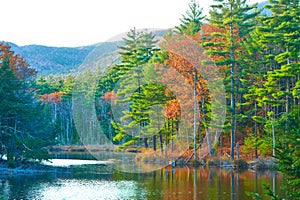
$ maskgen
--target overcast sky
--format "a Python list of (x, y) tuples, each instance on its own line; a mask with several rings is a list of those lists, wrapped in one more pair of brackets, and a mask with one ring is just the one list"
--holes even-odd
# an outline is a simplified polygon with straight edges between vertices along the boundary
[[(108, 40), (113, 37), (129, 30), (134, 27), (138, 29), (143, 28), (171, 28), (179, 24), (179, 19), (185, 12), (188, 8), (188, 0), (1, 0), (1, 18), (0, 41), (9, 41), (21, 45), (36, 44), (52, 46), (81, 46), (93, 44)], [(200, 4), (207, 14), (209, 5), (213, 0), (199, 0)], [(251, 2), (259, 2), (263, 0), (248, 0)]]

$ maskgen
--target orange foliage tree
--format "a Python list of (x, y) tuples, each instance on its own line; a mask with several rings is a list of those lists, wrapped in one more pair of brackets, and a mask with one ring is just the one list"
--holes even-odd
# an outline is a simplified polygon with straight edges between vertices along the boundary
[(46, 94), (42, 95), (41, 98), (42, 101), (49, 103), (59, 104), (61, 101), (62, 93), (60, 92), (52, 92), (54, 93)]
[(12, 51), (11, 50), (11, 46), (8, 45), (3, 42), (1, 43), (0, 44), (0, 52), (1, 52), (0, 56), (0, 60), (2, 60), (6, 57), (8, 57), (10, 62), (10, 66), (12, 70), (13, 70), (16, 77), (17, 78), (20, 80), (25, 80), (27, 79), (35, 76), (37, 72), (32, 67), (31, 69), (28, 63), (27, 63), (25, 59), (18, 54), (16, 54)]

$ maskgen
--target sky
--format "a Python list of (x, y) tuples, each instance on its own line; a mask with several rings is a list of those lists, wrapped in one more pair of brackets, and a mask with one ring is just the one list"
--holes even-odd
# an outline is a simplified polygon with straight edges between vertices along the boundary
[[(138, 29), (147, 28), (161, 28), (163, 29), (172, 28), (180, 23), (179, 17), (185, 13), (188, 8), (189, 0), (1, 0), (1, 16), (0, 41), (12, 42), (20, 46), (33, 44), (62, 47), (71, 47), (84, 46), (101, 42), (107, 41), (118, 35), (128, 31), (134, 27)], [(207, 14), (209, 6), (213, 0), (197, 0), (204, 9), (204, 13)], [(250, 3), (259, 2), (263, 0), (249, 0)]]

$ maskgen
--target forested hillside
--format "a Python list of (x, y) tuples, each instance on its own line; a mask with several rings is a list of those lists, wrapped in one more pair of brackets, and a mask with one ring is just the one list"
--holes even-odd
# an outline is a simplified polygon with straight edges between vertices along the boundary
[[(20, 55), (24, 57), (30, 66), (38, 72), (38, 76), (43, 75), (43, 76), (56, 75), (63, 75), (74, 74), (78, 73), (78, 69), (80, 65), (84, 62), (86, 58), (91, 52), (96, 51), (99, 57), (105, 57), (102, 59), (111, 59), (111, 64), (116, 59), (114, 55), (116, 54), (117, 46), (123, 46), (122, 37), (127, 35), (120, 34), (117, 38), (113, 38), (115, 41), (103, 42), (93, 45), (78, 47), (54, 47), (38, 45), (33, 45), (19, 46), (13, 43), (9, 42), (4, 42), (8, 45), (11, 46), (11, 50)], [(159, 30), (154, 30), (157, 37), (161, 38), (166, 32), (165, 30)]]
[(103, 43), (87, 46), (70, 48), (72, 47), (52, 47), (36, 45), (18, 46), (12, 43), (7, 44), (11, 46), (11, 50), (18, 54), (24, 56), (29, 64), (33, 68), (37, 71), (39, 75), (43, 75), (48, 76), (48, 75), (69, 74), (73, 74), (77, 72), (78, 68), (89, 54), (96, 46), (99, 51), (99, 55), (103, 55), (108, 54), (115, 51), (118, 45), (120, 45), (119, 42), (110, 42), (108, 43)]

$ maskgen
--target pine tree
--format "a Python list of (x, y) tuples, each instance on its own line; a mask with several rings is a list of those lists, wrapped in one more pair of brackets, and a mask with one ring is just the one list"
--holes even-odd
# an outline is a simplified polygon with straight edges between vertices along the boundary
[[(260, 25), (252, 34), (246, 46), (252, 46), (257, 56), (251, 58), (249, 73), (255, 81), (249, 92), (246, 96), (251, 98), (256, 107), (253, 118), (255, 122), (260, 122), (262, 132), (266, 132), (272, 134), (272, 141), (273, 155), (275, 155), (275, 148), (277, 141), (280, 136), (279, 131), (276, 125), (283, 115), (289, 116), (290, 110), (297, 106), (299, 100), (297, 82), (299, 82), (299, 58), (298, 54), (299, 50), (299, 35), (298, 31), (299, 23), (299, 1), (272, 1), (265, 7), (272, 11), (272, 15), (259, 17)], [(284, 127), (286, 134), (289, 129), (288, 118), (286, 118), (286, 124)]]
[[(248, 65), (242, 70), (245, 75), (241, 80), (246, 91), (245, 91), (243, 96), (245, 100), (240, 106), (243, 106), (245, 111), (241, 116), (246, 119), (246, 121), (250, 127), (250, 132), (248, 132), (249, 139), (254, 136), (254, 141), (251, 142), (251, 146), (255, 146), (255, 158), (258, 158), (258, 141), (260, 136), (264, 131), (262, 123), (261, 123), (266, 116), (264, 112), (264, 106), (261, 105), (260, 97), (264, 92), (263, 88), (266, 81), (265, 77), (267, 73), (268, 69), (266, 62), (262, 59), (264, 55), (263, 50), (263, 46), (259, 43), (260, 34), (256, 31), (252, 31), (243, 42), (244, 47), (246, 52), (243, 56), (243, 60), (245, 61), (245, 65)], [(250, 125), (249, 121), (252, 122)]]
[[(142, 87), (145, 83), (143, 76), (143, 70), (147, 62), (151, 59), (154, 54), (154, 52), (158, 50), (155, 46), (155, 35), (143, 31), (139, 32), (134, 29), (127, 34), (127, 38), (124, 38), (125, 45), (118, 48), (122, 51), (120, 52), (121, 58), (121, 63), (116, 67), (118, 71), (119, 87), (116, 93), (119, 99), (122, 99), (117, 101), (117, 105), (122, 107), (123, 113), (121, 118), (122, 124), (118, 124), (119, 126), (119, 135), (116, 135), (115, 139), (122, 138), (125, 133), (129, 134), (133, 138), (141, 137), (141, 128), (147, 124), (148, 119), (148, 115), (147, 111), (150, 105), (145, 102), (145, 98)], [(147, 143), (145, 140), (145, 145), (147, 148)]]
[(213, 33), (206, 38), (207, 42), (202, 43), (208, 49), (208, 53), (213, 56), (218, 56), (216, 64), (224, 67), (224, 77), (228, 87), (227, 90), (229, 90), (231, 106), (230, 104), (231, 122), (231, 154), (230, 156), (233, 161), (234, 157), (234, 152), (236, 137), (236, 107), (237, 93), (238, 89), (242, 84), (239, 82), (241, 69), (241, 60), (240, 60), (243, 50), (241, 42), (245, 37), (253, 28), (254, 24), (252, 19), (258, 14), (255, 12), (251, 12), (255, 6), (248, 6), (245, 0), (215, 0), (210, 13), (210, 17), (208, 20), (211, 25), (217, 27), (217, 31)]
[(265, 88), (268, 94), (264, 96), (264, 101), (273, 104), (275, 110), (277, 106), (275, 114), (277, 115), (282, 112), (288, 114), (293, 105), (296, 105), (299, 100), (297, 97), (293, 96), (293, 91), (297, 90), (296, 86), (299, 79), (300, 68), (299, 61), (300, 42), (299, 35), (300, 37), (299, 28), (300, 20), (299, 16), (300, 10), (298, 1), (286, 0), (288, 1), (270, 1), (271, 4), (267, 7), (274, 13), (270, 16), (262, 18), (262, 26), (258, 28), (258, 31), (261, 35), (261, 42), (265, 44), (265, 50), (267, 53), (264, 59), (268, 61), (268, 66), (271, 70), (267, 75), (267, 80), (265, 84)]
[[(284, 183), (281, 188), (284, 189), (287, 199), (300, 199), (300, 164), (299, 160), (300, 154), (300, 112), (299, 105), (297, 108), (293, 109), (289, 112), (289, 116), (285, 115), (279, 123), (279, 127), (286, 127), (286, 120), (288, 119), (288, 125), (289, 129), (287, 134), (282, 138), (280, 140), (276, 146), (276, 157), (278, 160), (279, 169), (283, 174)], [(284, 128), (282, 131), (285, 132)]]
[[(2, 43), (0, 46), (1, 47), (0, 56), (1, 63), (0, 68), (0, 94), (1, 98), (0, 109), (0, 132), (1, 130), (0, 138), (2, 151), (0, 154), (6, 154), (8, 159), (8, 165), (13, 167), (18, 163), (28, 158), (39, 159), (47, 158), (47, 152), (39, 148), (50, 143), (51, 136), (51, 131), (47, 127), (47, 121), (37, 121), (43, 117), (39, 112), (40, 107), (35, 96), (32, 80), (35, 75), (35, 71), (31, 69), (25, 60), (18, 55), (16, 55), (11, 51), (9, 46)], [(40, 126), (44, 126), (43, 130)]]
[(201, 29), (202, 24), (203, 26), (203, 21), (205, 17), (204, 15), (203, 17), (203, 9), (201, 9), (199, 5), (195, 0), (191, 0), (190, 4), (189, 5), (189, 10), (187, 10), (185, 15), (182, 15), (182, 18), (180, 19), (181, 23), (177, 28), (176, 26), (177, 31), (180, 31), (178, 32), (185, 35), (189, 35), (193, 36), (197, 34)]

